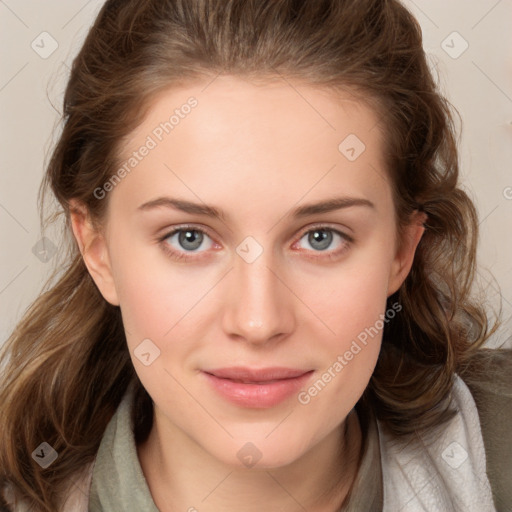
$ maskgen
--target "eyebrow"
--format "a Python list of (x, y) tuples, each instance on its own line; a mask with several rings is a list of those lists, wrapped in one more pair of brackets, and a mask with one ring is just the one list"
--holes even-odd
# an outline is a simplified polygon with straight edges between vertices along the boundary
[[(190, 202), (185, 200), (168, 197), (160, 197), (147, 202), (139, 206), (137, 210), (146, 211), (162, 207), (172, 208), (186, 213), (193, 214), (203, 215), (223, 220), (227, 220), (227, 215), (222, 211), (216, 207), (204, 204)], [(299, 218), (321, 213), (325, 213), (345, 208), (357, 206), (375, 209), (375, 204), (365, 198), (347, 197), (340, 197), (326, 200), (320, 202), (307, 204), (299, 207), (291, 212), (291, 216)]]

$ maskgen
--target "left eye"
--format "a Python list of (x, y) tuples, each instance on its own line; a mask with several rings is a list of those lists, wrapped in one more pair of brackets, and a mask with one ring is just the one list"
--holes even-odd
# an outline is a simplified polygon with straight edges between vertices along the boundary
[[(322, 228), (318, 228), (306, 232), (299, 241), (299, 246), (301, 248), (310, 249), (301, 245), (300, 244), (301, 241), (306, 240), (309, 245), (316, 251), (325, 251), (330, 247), (334, 240), (338, 240), (338, 246), (343, 246), (347, 241), (347, 237), (333, 229)], [(337, 247), (331, 248), (336, 249)]]
[(213, 242), (207, 234), (197, 229), (187, 229), (183, 228), (175, 231), (166, 237), (165, 240), (168, 244), (179, 250), (184, 250), (188, 252), (203, 252), (198, 250), (206, 240), (209, 240), (209, 244), (203, 249), (207, 249), (212, 248)]

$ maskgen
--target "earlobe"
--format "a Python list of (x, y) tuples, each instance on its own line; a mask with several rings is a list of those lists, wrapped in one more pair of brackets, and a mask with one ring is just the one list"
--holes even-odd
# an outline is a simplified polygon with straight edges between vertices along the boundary
[(405, 280), (411, 269), (413, 263), (416, 250), (425, 230), (425, 224), (427, 216), (424, 212), (415, 211), (410, 223), (405, 227), (402, 240), (392, 265), (388, 286), (388, 297), (397, 291)]
[(105, 238), (93, 225), (88, 214), (86, 207), (76, 201), (70, 202), (70, 220), (73, 233), (85, 264), (91, 276), (104, 298), (112, 305), (119, 305), (119, 302), (113, 278), (108, 250)]

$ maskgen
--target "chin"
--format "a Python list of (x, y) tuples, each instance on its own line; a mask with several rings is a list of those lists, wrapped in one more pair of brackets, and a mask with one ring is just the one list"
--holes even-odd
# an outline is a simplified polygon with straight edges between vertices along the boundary
[(301, 458), (308, 451), (277, 438), (271, 441), (263, 439), (257, 440), (234, 440), (226, 449), (219, 453), (217, 449), (209, 452), (221, 462), (236, 469), (246, 469), (263, 470), (280, 468), (288, 465)]

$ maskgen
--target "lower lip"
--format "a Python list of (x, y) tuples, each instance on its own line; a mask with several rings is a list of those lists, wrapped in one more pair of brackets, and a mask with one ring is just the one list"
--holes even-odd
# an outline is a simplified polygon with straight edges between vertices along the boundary
[(272, 381), (267, 384), (255, 384), (236, 382), (229, 379), (220, 378), (208, 373), (204, 372), (203, 373), (213, 387), (222, 397), (235, 404), (240, 406), (254, 408), (269, 408), (277, 405), (299, 391), (305, 384), (313, 372), (313, 370), (297, 377)]

